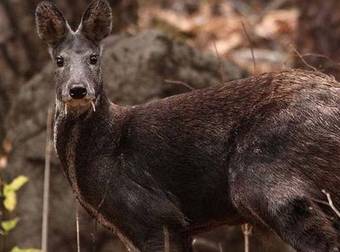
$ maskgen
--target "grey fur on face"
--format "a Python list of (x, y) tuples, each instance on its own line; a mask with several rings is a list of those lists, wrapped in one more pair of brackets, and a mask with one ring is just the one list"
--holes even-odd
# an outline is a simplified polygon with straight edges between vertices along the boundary
[(81, 113), (91, 108), (94, 112), (96, 108), (96, 101), (102, 88), (101, 61), (102, 48), (100, 41), (110, 34), (112, 27), (112, 12), (109, 4), (105, 1), (93, 1), (83, 15), (81, 23), (76, 31), (72, 31), (62, 14), (52, 2), (48, 1), (43, 1), (38, 6), (36, 12), (36, 24), (39, 37), (48, 44), (50, 54), (55, 65), (56, 95), (57, 100), (64, 104), (62, 111), (65, 115), (69, 112)]

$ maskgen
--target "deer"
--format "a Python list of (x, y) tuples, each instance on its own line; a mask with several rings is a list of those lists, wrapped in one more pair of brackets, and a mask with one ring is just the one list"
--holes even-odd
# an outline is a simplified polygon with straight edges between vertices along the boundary
[(53, 2), (44, 0), (36, 7), (36, 24), (38, 35), (47, 45), (55, 68), (56, 95), (54, 129), (54, 145), (64, 173), (81, 205), (98, 221), (118, 236), (130, 251), (151, 252), (169, 251), (174, 252), (192, 251), (191, 241), (194, 234), (222, 225), (240, 225), (246, 223), (272, 231), (299, 252), (334, 252), (340, 250), (340, 221), (328, 203), (323, 192), (331, 196), (335, 207), (340, 207), (340, 85), (333, 77), (314, 71), (294, 70), (266, 73), (224, 83), (218, 86), (199, 89), (133, 106), (123, 106), (111, 102), (105, 92), (101, 71), (102, 40), (110, 35), (112, 26), (112, 12), (107, 0), (94, 0), (88, 6), (76, 31), (72, 30), (61, 12)]

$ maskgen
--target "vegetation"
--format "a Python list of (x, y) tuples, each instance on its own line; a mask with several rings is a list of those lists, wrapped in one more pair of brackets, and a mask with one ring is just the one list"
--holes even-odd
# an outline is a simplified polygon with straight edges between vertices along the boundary
[[(25, 176), (18, 176), (9, 183), (4, 183), (0, 192), (0, 195), (2, 200), (2, 204), (4, 212), (1, 212), (1, 216), (12, 216), (12, 218), (1, 220), (0, 226), (1, 226), (0, 232), (1, 236), (6, 236), (10, 235), (11, 231), (15, 229), (20, 220), (18, 216), (13, 217), (13, 213), (16, 208), (17, 204), (17, 192), (28, 182), (28, 178)], [(11, 249), (11, 252), (38, 252), (41, 250), (31, 248), (25, 249), (16, 246)]]

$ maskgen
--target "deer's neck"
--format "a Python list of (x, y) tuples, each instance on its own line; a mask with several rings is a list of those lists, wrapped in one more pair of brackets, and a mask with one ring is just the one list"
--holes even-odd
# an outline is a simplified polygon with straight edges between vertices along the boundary
[[(103, 209), (107, 209), (108, 197), (112, 194), (110, 186), (113, 182), (112, 180), (118, 177), (120, 172), (116, 163), (120, 157), (120, 143), (123, 132), (123, 127), (129, 113), (128, 109), (111, 103), (103, 93), (99, 98), (96, 104), (96, 112), (92, 110), (86, 113), (79, 115), (75, 115), (71, 113), (65, 114), (65, 112), (57, 109), (56, 113), (54, 134), (55, 142), (55, 147), (66, 176), (69, 181), (76, 196), (80, 202), (97, 220), (117, 234), (127, 247), (134, 251), (138, 251), (113, 223), (115, 222), (114, 217), (102, 213)], [(109, 209), (109, 212), (114, 212), (114, 209)]]
[(122, 125), (126, 116), (126, 109), (111, 103), (103, 93), (98, 99), (96, 103), (96, 110), (90, 109), (84, 113), (78, 114), (68, 111), (67, 113), (57, 106), (54, 131), (55, 147), (62, 164), (63, 169), (77, 196), (81, 195), (82, 185), (86, 185), (85, 180), (89, 179), (85, 176), (90, 176), (92, 180), (91, 186), (97, 186), (93, 183), (100, 183), (109, 176), (108, 171), (99, 167), (93, 167), (98, 161), (107, 157), (114, 157), (119, 145)]

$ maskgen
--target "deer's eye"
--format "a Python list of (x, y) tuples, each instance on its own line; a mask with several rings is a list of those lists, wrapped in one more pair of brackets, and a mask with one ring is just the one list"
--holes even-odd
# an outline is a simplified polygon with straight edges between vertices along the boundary
[(56, 59), (56, 63), (58, 67), (63, 67), (64, 65), (64, 58), (61, 56), (57, 56)]
[(94, 54), (90, 56), (90, 64), (93, 65), (97, 64), (98, 59), (97, 55), (94, 55)]

